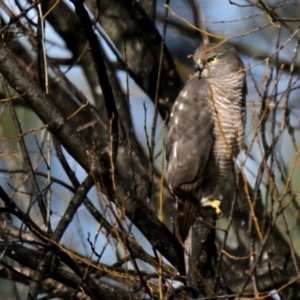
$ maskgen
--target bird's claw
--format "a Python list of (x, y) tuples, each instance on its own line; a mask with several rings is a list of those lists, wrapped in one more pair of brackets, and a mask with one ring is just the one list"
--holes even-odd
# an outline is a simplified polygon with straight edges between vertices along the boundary
[(206, 207), (210, 207), (214, 209), (217, 215), (219, 215), (221, 212), (220, 208), (221, 202), (220, 200), (213, 200), (209, 199), (205, 201), (202, 204), (202, 206)]

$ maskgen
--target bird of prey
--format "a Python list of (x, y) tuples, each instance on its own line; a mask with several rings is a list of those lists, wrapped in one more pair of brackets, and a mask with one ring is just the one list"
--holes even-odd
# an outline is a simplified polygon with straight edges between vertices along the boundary
[(221, 197), (215, 193), (220, 182), (224, 182), (229, 173), (234, 171), (234, 159), (242, 149), (245, 123), (245, 98), (247, 91), (245, 72), (243, 63), (234, 47), (226, 43), (220, 45), (211, 43), (198, 48), (194, 56), (196, 71), (187, 82), (175, 102), (170, 115), (169, 130), (166, 141), (166, 148), (167, 168), (166, 175), (169, 186), (177, 200), (177, 219), (176, 230), (182, 242), (186, 240), (191, 226), (196, 218), (201, 215), (201, 206), (213, 206), (218, 214)]

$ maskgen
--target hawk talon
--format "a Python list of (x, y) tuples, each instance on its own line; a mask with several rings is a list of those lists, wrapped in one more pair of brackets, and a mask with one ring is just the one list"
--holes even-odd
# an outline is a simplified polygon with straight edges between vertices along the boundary
[(204, 202), (202, 204), (203, 207), (210, 207), (214, 209), (216, 214), (219, 215), (220, 215), (221, 211), (220, 209), (221, 201), (216, 199), (217, 200), (207, 200)]

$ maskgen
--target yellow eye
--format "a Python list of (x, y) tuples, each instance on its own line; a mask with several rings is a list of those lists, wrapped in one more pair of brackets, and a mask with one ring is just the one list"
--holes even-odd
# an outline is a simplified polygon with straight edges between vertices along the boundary
[(210, 58), (207, 60), (209, 63), (216, 63), (218, 61), (218, 57), (216, 56), (214, 56)]

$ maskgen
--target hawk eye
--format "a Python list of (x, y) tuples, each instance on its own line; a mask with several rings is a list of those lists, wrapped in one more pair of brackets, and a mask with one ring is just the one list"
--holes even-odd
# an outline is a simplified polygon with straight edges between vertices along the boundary
[(212, 56), (214, 57), (208, 58), (207, 62), (210, 63), (216, 63), (218, 61), (218, 57), (216, 56)]

